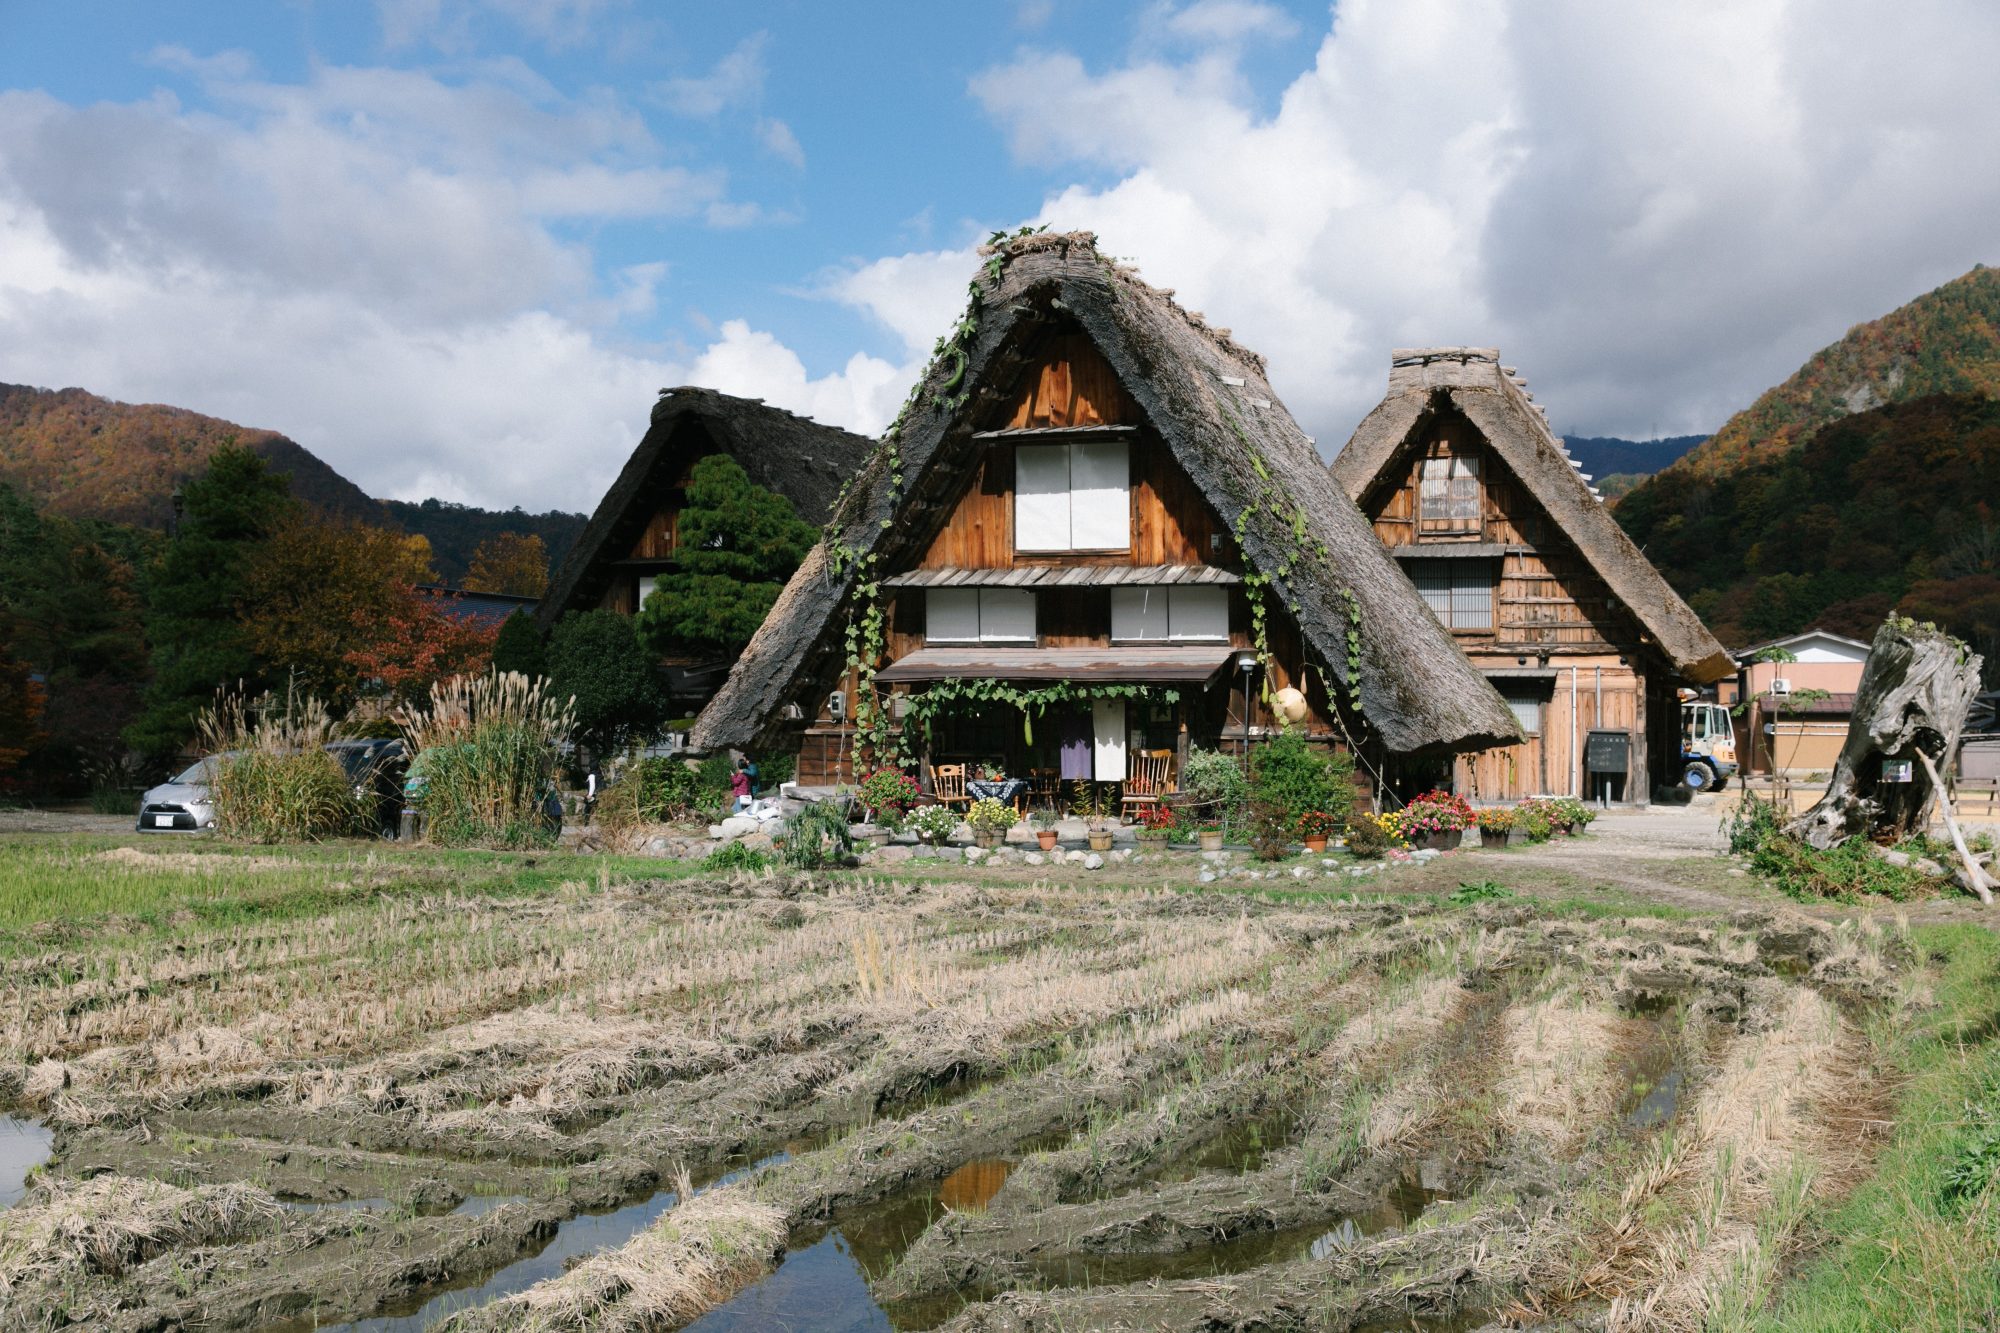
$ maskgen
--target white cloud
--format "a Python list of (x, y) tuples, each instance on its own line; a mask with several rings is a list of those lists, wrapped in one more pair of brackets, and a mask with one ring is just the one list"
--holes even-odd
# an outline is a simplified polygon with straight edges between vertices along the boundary
[(804, 151), (795, 134), (785, 121), (773, 118), (767, 118), (759, 123), (758, 136), (766, 151), (797, 168), (804, 168), (806, 161)]
[(472, 49), (477, 43), (476, 30), (483, 19), (496, 19), (553, 51), (578, 47), (606, 35), (606, 19), (629, 10), (629, 0), (375, 0), (385, 46), (395, 50), (422, 42), (454, 55)]
[(1105, 245), (1270, 356), (1275, 384), (1325, 446), (1338, 445), (1384, 388), (1389, 348), (1422, 341), (1497, 343), (1526, 370), (1559, 425), (1606, 434), (1710, 429), (1846, 328), (2000, 253), (2000, 84), (1986, 68), (2000, 41), (2000, 9), (1952, 0), (1900, 6), (1893, 20), (1860, 1), (1763, 0), (1732, 6), (1606, 7), (1585, 1), (1497, 6), (1478, 0), (1342, 0), (1312, 65), (1284, 89), (1275, 113), (1260, 113), (1244, 91), (1233, 53), (1195, 39), (1237, 31), (1279, 35), (1257, 6), (1214, 1), (1167, 12), (1196, 48), (1179, 60), (1143, 46), (1124, 65), (1093, 71), (1068, 51), (1025, 51), (970, 85), (1023, 160), (1115, 179), (1055, 190), (1036, 219), (1098, 230)]
[(662, 104), (678, 114), (699, 118), (713, 118), (728, 109), (754, 105), (762, 98), (766, 71), (763, 52), (768, 40), (768, 33), (760, 32), (746, 38), (720, 60), (707, 75), (670, 78), (656, 85), (655, 94)]
[(669, 266), (652, 261), (602, 275), (589, 248), (550, 229), (557, 221), (629, 218), (742, 224), (756, 207), (728, 198), (722, 173), (670, 164), (642, 122), (608, 101), (563, 99), (516, 64), (488, 64), (464, 84), (406, 71), (322, 68), (298, 86), (248, 81), (243, 64), (167, 57), (161, 62), (200, 75), (221, 112), (190, 110), (164, 92), (142, 102), (72, 107), (42, 93), (0, 92), (0, 365), (9, 381), (82, 387), (128, 401), (164, 401), (292, 435), (373, 493), (590, 509), (643, 431), (657, 389), (707, 380), (863, 430), (885, 425), (912, 370), (863, 356), (816, 380), (769, 335), (732, 321), (706, 350), (635, 346), (622, 330), (655, 312)]

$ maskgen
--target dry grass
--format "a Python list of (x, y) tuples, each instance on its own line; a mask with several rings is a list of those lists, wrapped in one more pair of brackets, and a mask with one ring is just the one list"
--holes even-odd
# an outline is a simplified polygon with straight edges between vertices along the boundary
[(53, 1184), (45, 1196), (26, 1201), (0, 1215), (0, 1295), (58, 1287), (86, 1274), (117, 1276), (134, 1264), (171, 1247), (210, 1244), (234, 1237), (279, 1215), (281, 1209), (268, 1193), (240, 1183), (183, 1190), (157, 1181), (102, 1177), (71, 1185)]
[(1503, 1064), (1507, 1071), (1497, 1084), (1498, 1114), (1507, 1131), (1530, 1136), (1550, 1152), (1570, 1151), (1591, 1123), (1601, 1117), (1610, 1090), (1609, 1065), (1623, 1035), (1623, 1025), (1615, 1016), (1591, 1004), (1575, 992), (1567, 990), (1510, 1011), (1502, 1021)]

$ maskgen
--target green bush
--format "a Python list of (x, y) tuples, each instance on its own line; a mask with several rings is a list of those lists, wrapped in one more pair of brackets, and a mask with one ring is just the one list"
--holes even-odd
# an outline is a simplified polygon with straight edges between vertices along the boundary
[(1194, 806), (1193, 817), (1203, 822), (1227, 826), (1240, 820), (1249, 797), (1249, 782), (1238, 759), (1217, 750), (1190, 749), (1183, 766), (1178, 785)]
[(1259, 860), (1274, 861), (1281, 859), (1289, 853), (1294, 823), (1284, 807), (1273, 801), (1253, 797), (1247, 808), (1247, 822), (1252, 852)]
[(770, 867), (773, 863), (772, 856), (750, 847), (740, 840), (732, 840), (708, 854), (702, 863), (704, 869), (712, 871), (761, 871)]
[(412, 791), (424, 816), (426, 839), (451, 845), (532, 846), (548, 843), (555, 833), (542, 816), (542, 800), (555, 789), (561, 752), (569, 740), (572, 716), (566, 703), (560, 703), (539, 683), (516, 673), (490, 673), (479, 677), (459, 676), (433, 686), (428, 704), (398, 712), (411, 758)]
[[(694, 766), (684, 760), (670, 757), (647, 758), (632, 766), (618, 784), (621, 789), (629, 786), (630, 799), (637, 815), (645, 822), (713, 822), (725, 814), (730, 804), (729, 762), (726, 756), (714, 756)], [(607, 793), (606, 802), (610, 805), (622, 804), (623, 793)]]
[(1347, 826), (1345, 837), (1346, 849), (1358, 859), (1371, 860), (1384, 856), (1389, 849), (1389, 839), (1381, 824), (1371, 815), (1364, 812), (1361, 817), (1355, 819)]
[(1251, 798), (1277, 807), (1288, 826), (1288, 832), (1295, 831), (1300, 817), (1311, 811), (1325, 812), (1337, 823), (1346, 821), (1353, 806), (1352, 758), (1309, 743), (1301, 733), (1285, 732), (1252, 749)]
[(757, 786), (760, 794), (767, 792), (775, 794), (779, 786), (792, 780), (796, 773), (797, 755), (781, 752), (767, 755), (758, 759), (755, 763), (759, 771)]
[(1784, 834), (1774, 806), (1747, 793), (1725, 826), (1732, 854), (1748, 856), (1751, 870), (1794, 899), (1810, 902), (1827, 900), (1850, 901), (1867, 894), (1902, 901), (1929, 896), (1939, 887), (1936, 880), (1911, 867), (1895, 866), (1880, 858), (1865, 838), (1851, 838), (1823, 852)]
[(787, 865), (800, 869), (819, 869), (841, 864), (852, 851), (852, 838), (846, 813), (836, 803), (816, 802), (805, 805), (785, 822), (781, 855)]
[(269, 693), (249, 702), (239, 694), (225, 693), (198, 718), (198, 733), (204, 748), (216, 756), (210, 781), (218, 831), (224, 836), (260, 842), (311, 841), (357, 832), (363, 827), (364, 810), (344, 769), (323, 747), (332, 737), (333, 728), (324, 704), (310, 696), (289, 694), (281, 701)]

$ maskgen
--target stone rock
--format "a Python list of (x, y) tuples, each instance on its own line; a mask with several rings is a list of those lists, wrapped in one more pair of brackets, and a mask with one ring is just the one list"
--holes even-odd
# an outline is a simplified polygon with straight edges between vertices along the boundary
[(870, 858), (874, 863), (896, 864), (910, 861), (917, 853), (913, 846), (893, 844), (875, 849)]
[(984, 860), (990, 855), (989, 850), (975, 845), (963, 849), (963, 857), (966, 862), (976, 864)]
[(1021, 823), (1008, 827), (1003, 836), (1003, 840), (1007, 845), (1035, 846), (1037, 841), (1035, 831), (1029, 824)]
[(1085, 869), (1090, 870), (1102, 869), (1105, 863), (1104, 857), (1098, 853), (1092, 852), (1085, 856), (1081, 863)]
[[(1081, 865), (1087, 860), (1087, 854), (1078, 850), (1071, 850), (1064, 853), (1063, 859), (1066, 863)], [(1096, 855), (1094, 852), (1088, 855)]]
[(1087, 837), (1089, 830), (1088, 822), (1082, 819), (1066, 817), (1059, 820), (1055, 826), (1062, 841), (1081, 841)]
[(1108, 860), (1114, 863), (1124, 863), (1134, 858), (1136, 853), (1126, 849), (1115, 849), (1109, 855)]
[(1200, 882), (1207, 883), (1212, 883), (1216, 881), (1218, 877), (1214, 871), (1209, 869), (1203, 869), (1199, 875)]
[(1046, 864), (1047, 859), (1040, 851), (1027, 851), (1021, 858), (1023, 864), (1033, 866), (1040, 866)]
[(741, 838), (761, 831), (761, 821), (747, 816), (736, 815), (726, 818), (718, 825), (711, 827), (711, 837), (717, 837), (727, 840)]
[(758, 832), (747, 835), (741, 839), (742, 843), (746, 848), (766, 853), (775, 852), (775, 841), (768, 833)]
[(721, 839), (725, 836), (721, 825), (712, 824), (708, 826), (707, 835), (711, 840), (717, 840)]
[(1294, 866), (1291, 871), (1292, 877), (1296, 879), (1304, 879), (1310, 872), (1308, 868), (1303, 866)]

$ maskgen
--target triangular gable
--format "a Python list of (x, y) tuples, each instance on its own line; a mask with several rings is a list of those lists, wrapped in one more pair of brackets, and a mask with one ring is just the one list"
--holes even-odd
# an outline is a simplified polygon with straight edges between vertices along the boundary
[[(723, 452), (736, 460), (754, 483), (785, 496), (808, 524), (825, 523), (843, 486), (858, 471), (874, 446), (870, 439), (765, 404), (696, 386), (663, 390), (646, 433), (591, 516), (554, 579), (537, 615), (545, 630), (568, 610), (595, 603), (610, 564), (628, 551), (653, 519), (661, 492), (676, 485), (699, 453)], [(688, 436), (699, 433), (705, 444), (700, 451), (690, 449)]]
[(832, 688), (846, 661), (844, 626), (855, 608), (854, 589), (907, 561), (961, 489), (994, 393), (1015, 382), (1033, 356), (1037, 326), (1074, 319), (1173, 456), (1233, 531), (1250, 566), (1270, 577), (1269, 594), (1295, 621), (1316, 664), (1337, 690), (1348, 695), (1350, 649), (1359, 656), (1360, 714), (1391, 752), (1478, 748), (1519, 739), (1513, 716), (1433, 618), (1265, 381), (1261, 360), (1098, 253), (1092, 235), (1078, 234), (1022, 238), (1000, 248), (974, 285), (975, 307), (913, 393), (907, 416), (877, 450), (829, 527), (693, 730), (690, 743), (701, 749), (763, 744), (782, 709)]
[(1618, 525), (1556, 438), (1522, 382), (1500, 365), (1493, 348), (1400, 349), (1393, 354), (1389, 395), (1361, 423), (1330, 469), (1345, 494), (1358, 502), (1392, 478), (1432, 414), (1448, 403), (1472, 424), (1518, 482), (1568, 538), (1587, 565), (1633, 615), (1676, 671), (1695, 683), (1709, 683), (1734, 673), (1731, 656)]

